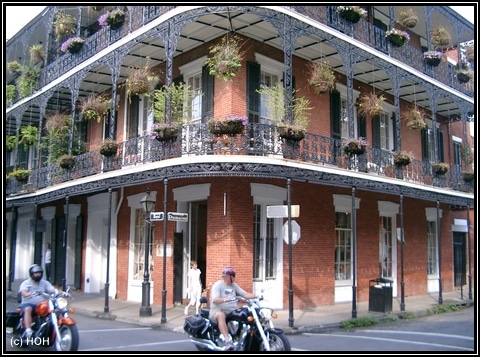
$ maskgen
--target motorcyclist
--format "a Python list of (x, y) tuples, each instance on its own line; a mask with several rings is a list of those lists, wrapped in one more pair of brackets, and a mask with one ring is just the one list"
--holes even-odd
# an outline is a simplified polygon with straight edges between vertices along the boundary
[(211, 290), (210, 299), (210, 309), (209, 318), (212, 322), (216, 322), (221, 333), (220, 337), (225, 343), (225, 350), (232, 349), (232, 344), (231, 337), (229, 334), (226, 322), (226, 315), (237, 308), (236, 296), (240, 296), (247, 299), (256, 299), (257, 295), (245, 291), (237, 284), (234, 281), (236, 274), (233, 267), (225, 267), (222, 272), (222, 279), (214, 283)]
[(32, 334), (31, 326), (33, 310), (37, 304), (44, 300), (44, 297), (40, 294), (45, 292), (51, 294), (56, 291), (55, 287), (48, 281), (42, 279), (43, 275), (43, 271), (42, 267), (36, 264), (34, 264), (29, 267), (29, 274), (30, 278), (22, 282), (19, 288), (19, 292), (21, 295), (21, 305), (20, 305), (24, 318), (24, 325), (26, 328), (24, 336), (26, 338), (30, 338)]

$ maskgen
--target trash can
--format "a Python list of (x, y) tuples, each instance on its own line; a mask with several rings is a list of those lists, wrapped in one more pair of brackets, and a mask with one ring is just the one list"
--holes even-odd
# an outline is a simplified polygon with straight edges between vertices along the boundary
[(378, 278), (370, 280), (369, 293), (369, 311), (382, 312), (392, 312), (392, 302), (393, 296), (392, 285), (393, 281), (388, 279), (382, 278)]

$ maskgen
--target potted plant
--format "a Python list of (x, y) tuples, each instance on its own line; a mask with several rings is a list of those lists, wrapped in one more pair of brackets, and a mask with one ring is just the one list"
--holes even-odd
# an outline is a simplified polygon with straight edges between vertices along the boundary
[(60, 50), (65, 53), (68, 52), (73, 54), (79, 52), (83, 46), (85, 40), (77, 36), (69, 38), (61, 44)]
[(393, 156), (394, 160), (394, 163), (399, 166), (405, 166), (410, 164), (414, 158), (414, 157), (412, 152), (402, 151), (396, 151), (398, 152), (394, 152)]
[(437, 175), (442, 175), (448, 172), (449, 168), (449, 166), (447, 163), (441, 162), (431, 163), (433, 172)]
[(257, 92), (265, 96), (266, 103), (266, 107), (270, 117), (270, 120), (276, 124), (280, 137), (288, 142), (297, 142), (301, 140), (305, 137), (306, 131), (309, 121), (309, 111), (313, 110), (310, 106), (310, 101), (303, 96), (299, 97), (295, 97), (296, 89), (292, 93), (292, 117), (289, 121), (288, 114), (288, 109), (285, 104), (286, 92), (285, 88), (279, 83), (271, 87), (262, 84), (260, 88)]
[(385, 97), (382, 95), (378, 96), (376, 93), (371, 92), (364, 94), (359, 97), (356, 104), (358, 113), (361, 116), (368, 116), (372, 117), (381, 114), (383, 111), (383, 102), (385, 101)]
[(325, 60), (322, 62), (309, 62), (309, 74), (308, 83), (313, 87), (316, 94), (321, 94), (325, 93), (334, 89), (336, 79), (334, 72)]
[(406, 120), (406, 125), (408, 129), (413, 130), (421, 130), (427, 127), (424, 118), (425, 115), (423, 111), (416, 106), (414, 106), (414, 107), (402, 113), (403, 118)]
[(389, 42), (395, 46), (400, 47), (402, 46), (410, 40), (410, 35), (405, 31), (394, 28), (393, 29), (386, 31), (385, 36), (389, 41)]
[(367, 11), (359, 6), (337, 6), (337, 11), (341, 17), (353, 23), (354, 23), (358, 22), (361, 18), (365, 18), (367, 15)]
[(426, 63), (434, 67), (438, 66), (443, 60), (444, 62), (444, 53), (439, 51), (427, 51), (423, 53), (423, 57)]
[(143, 94), (148, 96), (150, 91), (150, 82), (157, 81), (160, 79), (161, 72), (159, 69), (155, 69), (151, 67), (151, 57), (146, 57), (146, 61), (145, 66), (137, 68), (130, 68), (126, 82), (127, 92), (127, 96), (139, 95)]
[(165, 142), (174, 141), (177, 139), (179, 133), (179, 129), (178, 125), (174, 125), (166, 123), (160, 123), (156, 122), (158, 123), (154, 123), (150, 131), (149, 137), (157, 140), (161, 142)]
[(7, 107), (11, 105), (15, 102), (17, 92), (16, 90), (16, 86), (12, 84), (8, 84), (7, 83), (5, 92), (6, 99), (6, 103)]
[(404, 26), (408, 28), (412, 28), (416, 26), (418, 19), (416, 12), (411, 8), (406, 8), (408, 9), (401, 9), (399, 12), (399, 22)]
[(26, 126), (22, 126), (20, 129), (19, 143), (23, 143), (25, 148), (26, 148), (31, 145), (35, 145), (37, 144), (38, 136), (38, 129), (36, 126), (28, 125)]
[(431, 30), (430, 35), (430, 39), (435, 48), (446, 48), (450, 43), (450, 35), (446, 28), (439, 26), (441, 27), (436, 27)]
[(19, 62), (15, 61), (10, 61), (8, 62), (7, 63), (7, 70), (13, 75), (11, 76), (17, 77), (21, 75), (23, 70), (23, 67)]
[(77, 21), (74, 17), (68, 14), (61, 10), (56, 13), (54, 22), (52, 23), (54, 30), (57, 42), (59, 42), (65, 38), (76, 33), (76, 29)]
[(207, 66), (210, 74), (226, 81), (230, 81), (234, 78), (241, 67), (241, 62), (244, 54), (241, 52), (240, 39), (236, 36), (229, 35), (225, 35), (218, 44), (212, 45), (209, 49), (209, 56), (206, 61)]
[(113, 11), (107, 12), (99, 17), (98, 20), (99, 25), (103, 27), (109, 26), (112, 29), (117, 29), (121, 27), (125, 21), (125, 12), (122, 10), (118, 9), (114, 9)]
[(82, 117), (88, 120), (96, 120), (99, 124), (103, 116), (107, 113), (110, 108), (111, 104), (111, 100), (106, 98), (105, 96), (101, 95), (90, 94), (89, 96), (80, 100), (79, 108), (81, 113), (82, 113)]
[(17, 143), (17, 136), (15, 135), (7, 135), (6, 140), (6, 148), (9, 152), (14, 150)]
[(65, 154), (63, 155), (62, 155), (58, 158), (57, 162), (60, 167), (64, 169), (72, 169), (75, 163), (75, 158), (73, 155)]
[(26, 97), (32, 94), (36, 88), (38, 81), (40, 77), (40, 70), (33, 65), (29, 64), (22, 67), (22, 72), (21, 76), (17, 79), (18, 93), (20, 98)]
[(343, 149), (345, 153), (346, 154), (350, 156), (355, 155), (360, 155), (365, 154), (368, 143), (365, 138), (361, 137), (357, 138), (347, 138), (342, 140), (342, 143)]
[(11, 172), (7, 175), (7, 178), (13, 177), (18, 181), (23, 183), (27, 181), (28, 181), (29, 176), (30, 174), (30, 170), (26, 169), (19, 168)]
[(112, 139), (108, 138), (106, 138), (102, 144), (100, 148), (100, 152), (103, 156), (110, 157), (116, 155), (118, 147), (118, 145), (116, 141)]
[(212, 118), (208, 122), (209, 131), (216, 136), (220, 136), (224, 135), (233, 136), (243, 133), (248, 122), (248, 117), (234, 114), (229, 114), (226, 119), (222, 120)]
[[(162, 88), (154, 90), (154, 101), (153, 108), (154, 118), (156, 123), (162, 123), (169, 119), (169, 124), (175, 126), (182, 125), (189, 122), (191, 118), (191, 104), (195, 96), (202, 96), (201, 92), (193, 90), (190, 86), (185, 84), (182, 81), (177, 83), (173, 83), (169, 86), (165, 85)], [(167, 97), (171, 103), (168, 109), (167, 107)], [(167, 114), (171, 117), (167, 119)]]
[(473, 181), (475, 177), (475, 173), (471, 171), (464, 171), (463, 174), (463, 178), (465, 182), (471, 182)]
[(462, 83), (466, 83), (469, 82), (472, 77), (473, 77), (471, 73), (467, 70), (461, 69), (457, 69), (459, 70), (456, 70), (457, 79)]
[(33, 45), (29, 47), (30, 59), (30, 63), (34, 64), (38, 62), (43, 62), (45, 58), (45, 51), (42, 44), (38, 43)]

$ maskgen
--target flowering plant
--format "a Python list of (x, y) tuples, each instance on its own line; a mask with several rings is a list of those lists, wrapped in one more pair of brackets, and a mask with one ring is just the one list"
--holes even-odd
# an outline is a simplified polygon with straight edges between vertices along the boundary
[(349, 155), (359, 155), (365, 153), (368, 143), (366, 139), (362, 137), (355, 138), (351, 137), (349, 138), (343, 139), (342, 142), (343, 148), (345, 153)]
[(412, 152), (402, 151), (398, 151), (393, 154), (393, 156), (395, 164), (399, 165), (400, 166), (405, 166), (411, 163), (414, 158), (413, 154)]
[(108, 26), (112, 29), (116, 29), (118, 28), (124, 23), (125, 19), (125, 14), (124, 10), (116, 9), (101, 15), (98, 19), (98, 22), (100, 26), (104, 27)]
[(155, 139), (159, 141), (172, 141), (177, 139), (179, 131), (178, 125), (174, 124), (162, 123), (154, 123), (149, 134), (150, 139)]
[(85, 41), (85, 40), (79, 37), (71, 37), (64, 41), (61, 46), (60, 49), (63, 53), (67, 52), (74, 53), (79, 51), (83, 45)]
[(365, 18), (367, 15), (367, 11), (359, 6), (339, 6), (338, 5), (337, 10), (340, 16), (354, 23), (358, 22), (361, 18)]
[(410, 40), (410, 35), (405, 31), (393, 28), (392, 30), (386, 31), (385, 36), (390, 42), (396, 46), (401, 46), (406, 43)]
[(449, 166), (447, 163), (441, 162), (436, 162), (431, 164), (432, 166), (433, 172), (438, 175), (440, 175), (444, 174), (449, 171)]
[(222, 135), (224, 134), (232, 136), (243, 133), (245, 127), (248, 123), (248, 116), (242, 116), (235, 114), (229, 114), (225, 120), (211, 119), (208, 121), (209, 129), (214, 135)]

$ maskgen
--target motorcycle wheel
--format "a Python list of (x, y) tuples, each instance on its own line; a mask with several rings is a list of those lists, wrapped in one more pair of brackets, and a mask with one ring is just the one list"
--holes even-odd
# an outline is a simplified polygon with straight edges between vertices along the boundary
[(78, 329), (76, 325), (62, 325), (59, 330), (61, 335), (59, 336), (60, 340), (61, 351), (77, 351), (79, 346), (79, 334)]
[[(270, 332), (269, 335), (269, 344), (270, 350), (271, 352), (282, 351), (291, 351), (291, 347), (290, 343), (288, 339), (284, 333), (278, 333)], [(260, 351), (265, 351), (267, 350), (262, 343), (260, 347)]]

